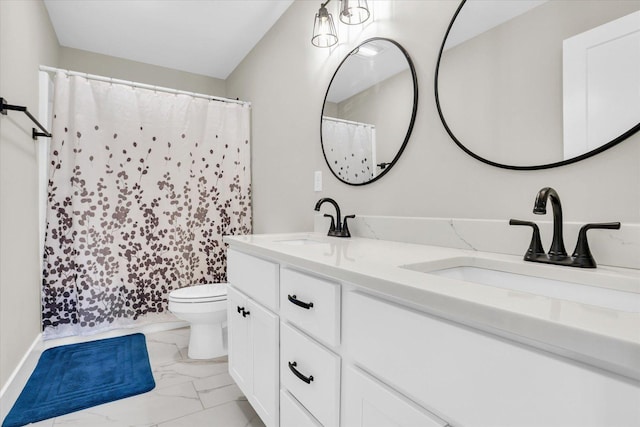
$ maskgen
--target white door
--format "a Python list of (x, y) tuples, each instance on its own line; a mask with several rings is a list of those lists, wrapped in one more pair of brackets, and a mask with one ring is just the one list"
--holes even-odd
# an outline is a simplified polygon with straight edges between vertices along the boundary
[(250, 319), (243, 314), (247, 308), (248, 299), (242, 294), (232, 287), (228, 287), (227, 299), (228, 331), (229, 372), (232, 377), (246, 396), (251, 392), (252, 382), (251, 380), (252, 376), (250, 359), (251, 353), (249, 330)]
[(638, 11), (567, 39), (563, 42), (563, 73), (564, 159), (571, 158), (593, 150), (617, 137), (638, 124), (640, 117), (640, 11)]

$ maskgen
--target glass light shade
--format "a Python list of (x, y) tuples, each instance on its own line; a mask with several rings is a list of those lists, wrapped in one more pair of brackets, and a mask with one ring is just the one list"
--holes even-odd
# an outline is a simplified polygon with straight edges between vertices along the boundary
[(338, 39), (332, 15), (327, 10), (323, 5), (315, 16), (313, 32), (312, 43), (314, 46), (323, 48), (332, 46), (337, 43)]
[(348, 25), (355, 25), (363, 23), (369, 18), (370, 14), (366, 0), (341, 0), (340, 21)]

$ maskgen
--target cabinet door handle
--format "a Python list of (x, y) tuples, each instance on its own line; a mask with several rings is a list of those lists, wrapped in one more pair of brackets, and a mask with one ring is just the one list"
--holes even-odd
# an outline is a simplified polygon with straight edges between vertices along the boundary
[(314, 380), (313, 376), (309, 376), (307, 377), (305, 376), (296, 369), (297, 364), (294, 360), (294, 362), (288, 362), (289, 369), (292, 371), (294, 375), (304, 382), (308, 384), (309, 384)]
[(239, 314), (243, 314), (244, 310), (244, 307), (237, 306), (237, 311)]
[(249, 314), (250, 316), (250, 312), (249, 311), (245, 311), (243, 308), (243, 311), (242, 316), (246, 318)]
[(301, 301), (297, 299), (296, 295), (288, 295), (288, 300), (292, 303), (296, 305), (305, 309), (309, 309), (313, 307), (314, 306), (313, 302), (306, 303)]

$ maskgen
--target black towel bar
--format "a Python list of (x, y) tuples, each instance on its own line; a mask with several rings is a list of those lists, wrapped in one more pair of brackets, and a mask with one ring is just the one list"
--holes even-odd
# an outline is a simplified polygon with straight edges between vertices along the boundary
[(39, 136), (50, 137), (52, 136), (38, 121), (27, 109), (27, 107), (14, 105), (9, 105), (4, 98), (0, 97), (0, 114), (7, 115), (7, 110), (19, 111), (24, 112), (38, 127), (43, 132), (37, 132), (36, 128), (32, 128), (32, 137), (35, 141)]

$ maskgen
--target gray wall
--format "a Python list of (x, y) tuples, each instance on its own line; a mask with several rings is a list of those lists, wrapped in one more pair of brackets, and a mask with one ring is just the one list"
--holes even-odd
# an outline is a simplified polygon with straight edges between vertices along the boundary
[[(441, 41), (458, 1), (413, 1), (395, 0), (371, 2), (376, 20), (364, 27), (340, 28), (341, 44), (329, 49), (314, 48), (310, 43), (311, 21), (319, 6), (314, 2), (296, 1), (272, 29), (227, 80), (227, 91), (253, 103), (252, 122), (252, 164), (254, 191), (254, 229), (257, 233), (313, 230), (313, 205), (319, 197), (332, 196), (341, 204), (344, 213), (405, 216), (494, 219), (535, 218), (531, 211), (535, 195), (541, 187), (551, 186), (557, 189), (562, 199), (566, 219), (572, 221), (607, 221), (640, 222), (640, 134), (593, 158), (556, 169), (536, 171), (512, 171), (491, 167), (469, 157), (450, 140), (437, 115), (433, 92), (434, 70)], [(395, 39), (407, 49), (415, 64), (420, 88), (418, 114), (413, 135), (397, 165), (381, 180), (367, 186), (355, 187), (340, 183), (330, 174), (322, 155), (318, 125), (326, 88), (339, 62), (358, 43), (374, 35)], [(316, 194), (313, 190), (313, 170), (323, 170), (324, 191)]]
[[(9, 112), (7, 116), (0, 116), (0, 387), (4, 384), (40, 331), (40, 268), (39, 244), (37, 143), (31, 139), (31, 122), (23, 113)], [(41, 1), (24, 1), (2, 0), (0, 4), (0, 95), (6, 98), (10, 104), (24, 105), (37, 117), (39, 105), (38, 97), (39, 89), (38, 65), (43, 64), (58, 65), (58, 44), (45, 7)]]
[(138, 62), (66, 47), (60, 47), (60, 68), (142, 83), (193, 92), (217, 96), (226, 97), (226, 81), (220, 79)]
[[(640, 9), (640, 1), (550, 1), (444, 52), (441, 63), (439, 85), (440, 102), (449, 126), (463, 143), (476, 154), (499, 163), (524, 165), (552, 163), (563, 160), (563, 40), (621, 17)], [(457, 20), (452, 35), (459, 29)]]

